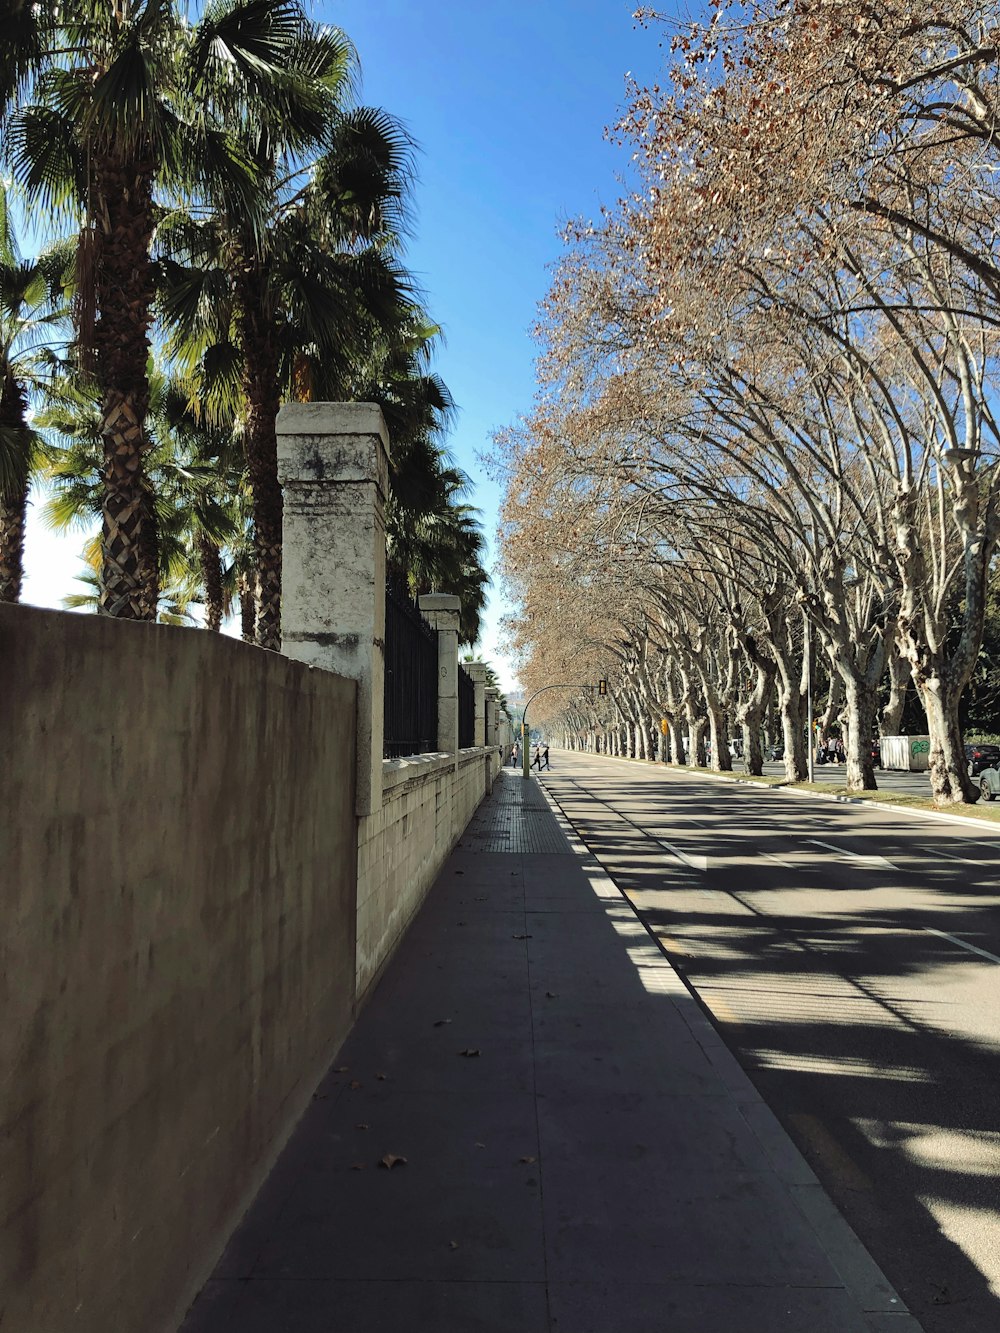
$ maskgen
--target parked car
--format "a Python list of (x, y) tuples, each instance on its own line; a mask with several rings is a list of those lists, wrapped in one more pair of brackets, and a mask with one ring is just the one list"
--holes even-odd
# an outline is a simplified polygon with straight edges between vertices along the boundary
[(1000, 792), (1000, 771), (995, 767), (984, 768), (979, 776), (979, 785), (982, 798), (986, 801), (992, 801)]
[(1000, 746), (986, 743), (973, 743), (965, 746), (965, 754), (969, 765), (968, 770), (970, 777), (977, 777), (987, 768), (1000, 769)]

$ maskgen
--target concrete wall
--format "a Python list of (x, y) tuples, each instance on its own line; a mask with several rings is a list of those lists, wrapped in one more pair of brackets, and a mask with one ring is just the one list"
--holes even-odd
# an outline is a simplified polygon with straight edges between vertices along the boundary
[(391, 956), (449, 854), (492, 783), (498, 767), (498, 753), (493, 748), (460, 750), (456, 764), (455, 755), (433, 754), (388, 761), (383, 764), (383, 807), (359, 821), (358, 850), (357, 960), (356, 988), (362, 1000)]
[(3, 813), (0, 948), (0, 1319), (5, 1333), (152, 1333), (175, 1324), (297, 1117), (351, 1022), (355, 966), (354, 683), (207, 632), (0, 605), (0, 809)]

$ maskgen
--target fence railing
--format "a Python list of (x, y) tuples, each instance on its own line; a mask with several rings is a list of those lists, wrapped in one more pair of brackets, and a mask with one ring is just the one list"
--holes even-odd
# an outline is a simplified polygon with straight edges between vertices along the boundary
[(459, 741), (459, 748), (473, 747), (475, 741), (475, 686), (473, 680), (460, 664), (458, 674)]
[(438, 649), (436, 631), (430, 626), (406, 594), (389, 583), (386, 589), (384, 757), (391, 758), (437, 750)]

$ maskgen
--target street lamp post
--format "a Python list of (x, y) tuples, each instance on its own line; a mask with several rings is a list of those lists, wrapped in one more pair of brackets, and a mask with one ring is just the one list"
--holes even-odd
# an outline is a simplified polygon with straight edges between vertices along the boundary
[(806, 622), (807, 628), (806, 646), (807, 652), (807, 728), (808, 780), (811, 785), (814, 781), (814, 744), (813, 721), (812, 670), (812, 623), (808, 618)]
[(525, 780), (530, 778), (529, 744), (528, 709), (531, 703), (541, 694), (553, 689), (581, 689), (580, 683), (564, 683), (543, 687), (532, 695), (525, 704), (522, 716), (522, 776)]

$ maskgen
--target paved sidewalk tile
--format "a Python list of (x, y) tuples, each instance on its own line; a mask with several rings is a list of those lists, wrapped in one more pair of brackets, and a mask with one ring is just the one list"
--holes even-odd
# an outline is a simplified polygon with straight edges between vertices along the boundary
[[(555, 1333), (698, 1333), (730, 1327), (753, 1333), (878, 1333), (889, 1309), (911, 1333), (920, 1333), (813, 1177), (619, 891), (579, 848), (536, 784), (505, 771), (471, 823), (283, 1154), (182, 1326), (186, 1333)], [(387, 1171), (378, 1162), (388, 1154), (407, 1159)]]

